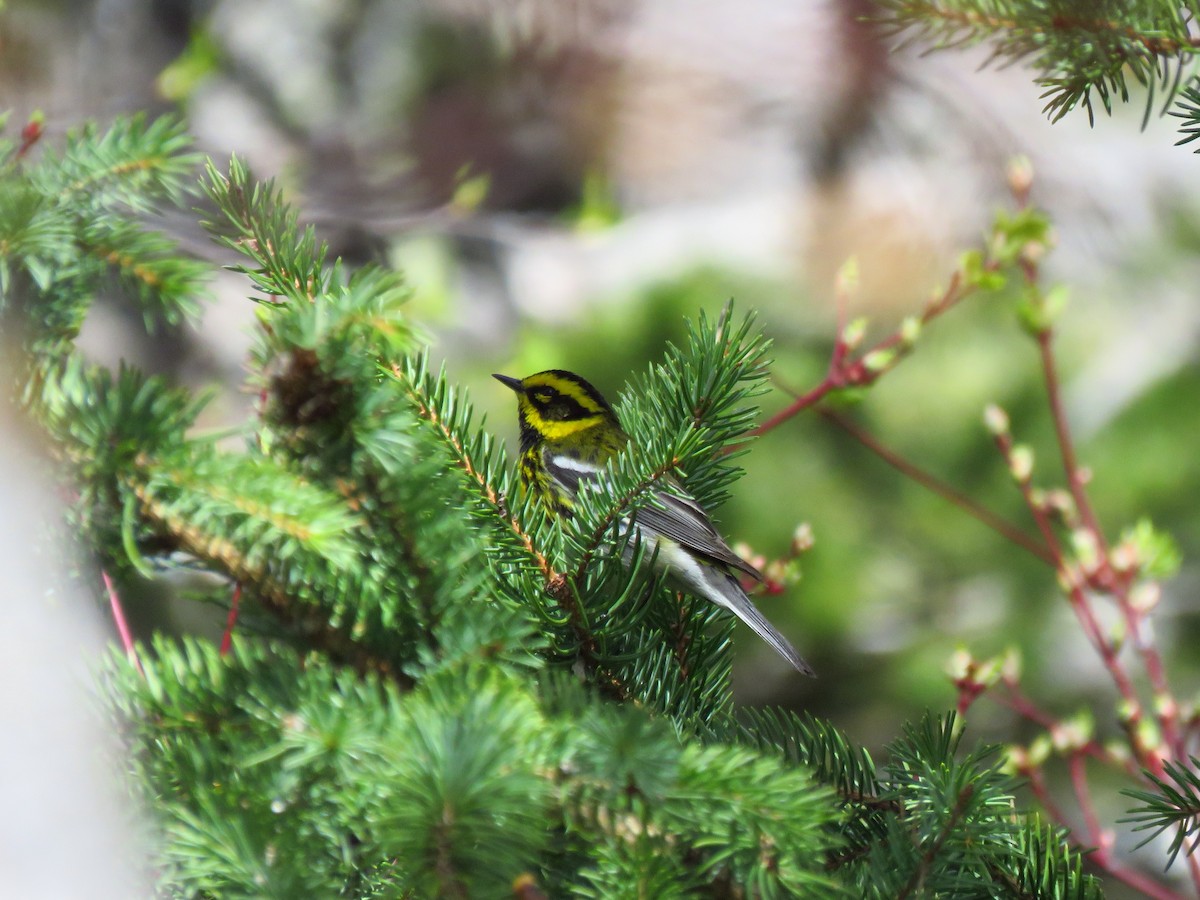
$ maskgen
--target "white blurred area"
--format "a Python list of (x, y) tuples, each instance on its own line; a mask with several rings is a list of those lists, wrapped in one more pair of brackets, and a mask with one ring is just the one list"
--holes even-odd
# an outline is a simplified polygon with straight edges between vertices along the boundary
[(70, 586), (65, 574), (72, 565), (69, 549), (56, 542), (61, 510), (52, 486), (43, 476), (44, 457), (10, 410), (0, 404), (0, 608), (0, 792), (0, 897), (16, 900), (126, 900), (151, 894), (138, 869), (143, 854), (116, 741), (96, 704), (92, 673), (105, 647), (105, 632), (93, 601)]

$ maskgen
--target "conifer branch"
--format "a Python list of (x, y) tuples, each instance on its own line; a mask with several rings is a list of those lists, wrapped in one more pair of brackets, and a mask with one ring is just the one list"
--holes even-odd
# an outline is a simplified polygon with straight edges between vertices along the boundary
[(34, 180), (60, 204), (67, 205), (85, 200), (109, 204), (118, 203), (138, 211), (149, 211), (158, 195), (176, 199), (182, 195), (185, 178), (199, 161), (199, 156), (189, 152), (191, 140), (177, 119), (166, 115), (149, 122), (142, 114), (119, 119), (102, 136), (93, 124), (70, 133), (62, 156), (49, 153), (47, 163), (34, 172)]
[(897, 896), (901, 900), (911, 896), (920, 889), (930, 869), (966, 812), (968, 804), (974, 792), (974, 787), (969, 782), (959, 790), (954, 804), (941, 828), (932, 841), (926, 846), (908, 880), (901, 888)]
[[(427, 389), (424, 359), (405, 365), (394, 364), (388, 369), (391, 375), (401, 386), (417, 417), (433, 429), (458, 470), (466, 477), (474, 495), (483, 505), (492, 521), (499, 523), (518, 544), (541, 576), (542, 589), (566, 614), (566, 623), (578, 645), (582, 659), (597, 675), (600, 685), (613, 696), (623, 699), (629, 696), (629, 688), (611, 669), (601, 663), (596, 637), (588, 623), (577, 593), (579, 585), (555, 566), (538, 546), (534, 534), (525, 527), (522, 517), (510, 510), (505, 493), (496, 487), (490, 475), (492, 460), (484, 447), (466, 435), (470, 412), (457, 405), (454, 396), (439, 396)], [(484, 449), (483, 459), (477, 459), (476, 449)]]
[(240, 268), (264, 294), (312, 303), (341, 279), (340, 267), (327, 268), (328, 245), (318, 240), (312, 225), (300, 230), (298, 214), (285, 203), (281, 191), (273, 180), (261, 183), (254, 182), (245, 164), (235, 156), (230, 161), (227, 174), (220, 172), (211, 161), (207, 164), (204, 190), (224, 215), (224, 223), (210, 222), (203, 223), (219, 242), (250, 259), (254, 265)]
[(239, 548), (234, 542), (197, 527), (189, 518), (175, 513), (145, 488), (133, 487), (141, 505), (141, 513), (181, 550), (214, 566), (238, 586), (239, 597), (243, 588), (251, 589), (261, 605), (277, 619), (303, 636), (312, 646), (325, 652), (332, 660), (349, 666), (359, 673), (373, 672), (405, 686), (411, 686), (412, 680), (390, 662), (357, 643), (354, 639), (329, 623), (327, 610), (302, 602), (287, 582), (276, 576), (266, 562)]
[[(1082, 104), (1092, 122), (1095, 118), (1093, 93), (1110, 115), (1114, 96), (1127, 103), (1130, 96), (1127, 77), (1147, 88), (1143, 125), (1156, 105), (1156, 92), (1163, 93), (1163, 111), (1177, 98), (1184, 73), (1200, 49), (1200, 38), (1191, 27), (1196, 10), (1188, 5), (1164, 1), (1131, 5), (1115, 3), (1048, 3), (1027, 0), (882, 0), (878, 21), (888, 33), (912, 32), (940, 49), (992, 42), (992, 60), (1000, 56), (1010, 62), (1030, 58), (1044, 91), (1045, 111), (1054, 122)], [(1175, 115), (1186, 120), (1184, 142), (1195, 137), (1197, 120), (1188, 99), (1196, 84), (1193, 78)]]
[(548, 588), (562, 583), (565, 576), (554, 568), (545, 555), (535, 545), (533, 536), (527, 532), (519, 519), (509, 511), (506, 498), (494, 487), (482, 469), (477, 465), (468, 449), (466, 440), (453, 425), (441, 416), (431, 398), (419, 390), (418, 385), (399, 364), (391, 366), (392, 376), (402, 384), (417, 416), (434, 428), (454, 458), (457, 466), (474, 486), (478, 495), (513, 534), (540, 571)]
[(606, 511), (595, 523), (589, 522), (592, 528), (582, 542), (582, 551), (579, 561), (570, 577), (571, 583), (580, 584), (595, 555), (610, 536), (615, 526), (629, 516), (636, 516), (636, 509), (641, 503), (653, 502), (648, 493), (671, 474), (679, 465), (679, 458), (673, 454), (668, 460), (659, 464), (631, 488), (623, 491), (615, 498), (605, 500)]

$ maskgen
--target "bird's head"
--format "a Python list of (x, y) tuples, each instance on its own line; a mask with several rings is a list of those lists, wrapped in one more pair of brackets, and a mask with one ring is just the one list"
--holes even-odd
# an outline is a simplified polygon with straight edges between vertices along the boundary
[(515, 392), (518, 399), (518, 412), (523, 450), (545, 443), (553, 444), (569, 440), (587, 430), (599, 427), (614, 427), (619, 430), (620, 425), (611, 407), (601, 394), (588, 382), (576, 374), (562, 370), (547, 370), (521, 379), (497, 374), (493, 376)]

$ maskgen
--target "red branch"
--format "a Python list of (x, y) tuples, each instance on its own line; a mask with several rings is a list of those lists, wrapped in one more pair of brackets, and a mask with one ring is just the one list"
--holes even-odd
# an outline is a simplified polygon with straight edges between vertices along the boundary
[(960, 491), (886, 447), (865, 430), (845, 416), (832, 410), (822, 408), (817, 410), (826, 420), (836, 425), (885, 462), (911, 479), (959, 508), (1010, 541), (1049, 565), (1055, 565), (1054, 556), (1046, 547), (1006, 520), (976, 502)]
[(109, 599), (111, 612), (123, 647), (128, 657), (140, 674), (145, 675), (138, 656), (119, 596), (111, 579), (106, 570), (101, 569), (101, 575)]
[[(1110, 547), (1086, 490), (1088, 476), (1078, 463), (1062, 400), (1053, 345), (1053, 330), (1046, 328), (1038, 332), (1037, 339), (1048, 401), (1059, 447), (1065, 478), (1083, 524), (1097, 549), (1095, 566), (1084, 574), (1090, 587), (1112, 594), (1119, 604), (1130, 636), (1142, 660), (1156, 699), (1156, 716), (1165, 741), (1166, 759), (1186, 759), (1184, 740), (1179, 721), (1179, 707), (1173, 698), (1161, 656), (1156, 645), (1146, 639), (1145, 613), (1136, 609), (1129, 597), (1135, 571), (1119, 572), (1113, 568)], [(1156, 753), (1157, 766), (1151, 766), (1160, 776), (1162, 757)], [(1036, 269), (1026, 268), (1026, 278), (1036, 277)]]
[[(1181, 900), (1182, 895), (1115, 860), (1113, 831), (1104, 829), (1092, 799), (1085, 762), (1092, 758), (1146, 784), (1143, 769), (1163, 778), (1165, 761), (1186, 759), (1189, 736), (1200, 729), (1200, 715), (1183, 722), (1180, 708), (1171, 691), (1161, 654), (1149, 630), (1149, 611), (1131, 595), (1142, 574), (1136, 560), (1129, 566), (1114, 556), (1087, 491), (1090, 474), (1079, 463), (1064, 406), (1048, 306), (1038, 283), (1039, 244), (1019, 253), (1016, 263), (1025, 280), (1033, 314), (1030, 322), (1038, 347), (1045, 389), (1067, 487), (1079, 517), (1067, 527), (1080, 529), (1095, 549), (1094, 554), (1076, 555), (1056, 532), (1058, 508), (1033, 486), (1029, 460), (1017, 451), (1003, 415), (1001, 426), (989, 421), (996, 445), (1009, 468), (1041, 539), (1037, 540), (891, 450), (845, 416), (818, 405), (837, 390), (870, 386), (899, 363), (912, 347), (916, 331), (908, 324), (864, 352), (857, 349), (862, 334), (846, 327), (842, 291), (838, 293), (838, 332), (825, 377), (749, 433), (754, 436), (766, 434), (802, 411), (812, 408), (904, 475), (931, 490), (1054, 568), (1082, 631), (1103, 662), (1121, 702), (1121, 719), (1132, 757), (1116, 754), (1094, 739), (1079, 737), (1075, 746), (1057, 748), (1066, 759), (1075, 800), (1084, 822), (1077, 832), (1047, 789), (1041, 764), (1026, 758), (1020, 767), (1047, 813), (1071, 832), (1075, 846), (1095, 845), (1090, 861), (1116, 879), (1157, 900)], [(1122, 639), (1107, 637), (1095, 607), (1098, 595), (1111, 597), (1118, 606), (1153, 693), (1153, 708), (1163, 741), (1148, 740), (1142, 724), (1148, 710), (1120, 653)], [(1044, 710), (1022, 693), (1013, 675), (1000, 677), (1008, 693), (991, 692), (993, 698), (1062, 741), (1069, 726)], [(946, 291), (927, 305), (917, 322), (921, 327), (979, 290), (983, 280), (973, 278), (964, 285), (962, 273), (955, 273)], [(969, 668), (956, 682), (958, 708), (963, 713), (997, 681)], [(1028, 206), (1029, 174), (1021, 168), (1009, 173), (1018, 208)], [(1200, 853), (1186, 858), (1194, 886), (1200, 891)], [(989, 259), (982, 272), (996, 272), (1002, 263)]]
[(219, 652), (221, 656), (227, 655), (231, 648), (232, 634), (239, 615), (240, 599), (242, 591), (241, 583), (236, 583), (234, 587), (231, 600), (231, 604), (221, 642)]
[[(851, 355), (855, 347), (846, 341), (845, 327), (839, 327), (826, 376), (820, 383), (748, 433), (751, 437), (768, 433), (784, 422), (818, 403), (834, 390), (869, 386), (894, 367), (910, 349), (911, 343), (902, 330), (897, 330), (866, 351), (855, 356)], [(929, 302), (918, 319), (920, 326), (925, 325), (979, 290), (976, 284), (964, 284), (960, 272), (952, 275), (949, 285), (942, 294)], [(873, 355), (877, 359), (890, 352), (895, 355), (881, 364), (868, 365), (868, 361)], [(983, 271), (996, 271), (997, 264), (988, 262)], [(843, 298), (839, 295), (839, 319), (840, 323)]]
[(22, 129), (21, 134), (21, 143), (15, 153), (15, 159), (21, 159), (26, 156), (36, 143), (40, 140), (44, 133), (44, 121), (40, 115), (33, 115)]

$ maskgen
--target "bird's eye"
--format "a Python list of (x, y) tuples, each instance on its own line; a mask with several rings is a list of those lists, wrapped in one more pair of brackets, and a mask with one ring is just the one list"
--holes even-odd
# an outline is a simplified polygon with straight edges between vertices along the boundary
[(546, 389), (541, 389), (533, 392), (533, 398), (538, 404), (545, 405), (550, 403), (552, 399), (552, 392)]

